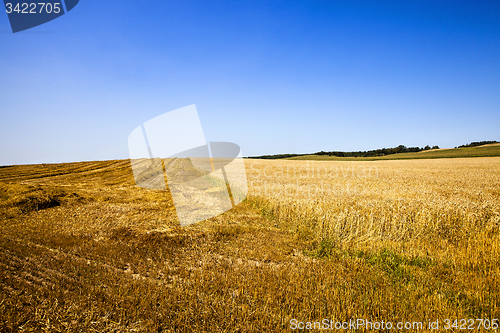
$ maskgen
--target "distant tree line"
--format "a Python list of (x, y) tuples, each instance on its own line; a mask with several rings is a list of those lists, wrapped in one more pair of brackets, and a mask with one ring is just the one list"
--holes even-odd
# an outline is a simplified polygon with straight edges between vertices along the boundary
[(276, 155), (265, 155), (261, 156), (249, 157), (247, 158), (264, 159), (282, 159), (286, 158), (300, 156), (309, 155), (311, 154), (278, 154)]
[(399, 145), (398, 147), (390, 148), (384, 148), (373, 150), (365, 151), (343, 152), (339, 151), (335, 151), (327, 152), (323, 151), (315, 153), (314, 155), (322, 155), (342, 157), (367, 157), (382, 156), (401, 153), (415, 152), (419, 152), (425, 150), (436, 149), (440, 148), (437, 146), (433, 146), (432, 148), (428, 145), (422, 148), (418, 147), (407, 147), (403, 145)]
[(471, 142), (470, 144), (462, 145), (458, 146), (458, 148), (476, 147), (479, 146), (488, 144), (499, 143), (498, 141), (480, 141), (478, 142)]
[[(364, 151), (345, 152), (339, 151), (329, 151), (331, 152), (322, 151), (311, 154), (287, 154), (267, 155), (261, 156), (249, 157), (247, 158), (266, 159), (280, 159), (299, 156), (312, 155), (334, 156), (341, 157), (369, 157), (382, 156), (401, 153), (417, 152), (434, 149), (439, 149), (439, 146), (436, 145), (432, 147), (428, 145), (422, 148), (418, 147), (407, 147), (403, 145), (399, 145), (398, 147), (390, 148), (383, 148), (374, 150)], [(475, 147), (483, 145), (495, 143), (500, 143), (497, 141), (481, 141), (479, 142), (472, 142), (469, 144), (459, 146), (454, 148), (460, 148)]]
[(343, 157), (367, 157), (382, 156), (400, 153), (415, 152), (419, 152), (425, 150), (436, 149), (440, 148), (437, 146), (433, 146), (432, 148), (428, 145), (422, 148), (416, 147), (407, 147), (403, 145), (399, 145), (398, 147), (392, 148), (384, 148), (375, 150), (365, 151), (344, 152), (340, 151), (332, 151), (328, 152), (322, 151), (311, 154), (286, 154), (268, 155), (253, 157), (248, 158), (271, 159), (279, 159), (299, 156), (310, 155), (321, 155)]

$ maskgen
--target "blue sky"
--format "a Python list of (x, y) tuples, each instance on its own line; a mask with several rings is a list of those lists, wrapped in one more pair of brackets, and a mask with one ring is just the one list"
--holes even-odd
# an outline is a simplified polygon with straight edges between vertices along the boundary
[(0, 165), (128, 158), (127, 137), (141, 123), (168, 111), (196, 103), (207, 141), (229, 141), (240, 145), (244, 155), (254, 155), (342, 150), (366, 150), (400, 145), (452, 147), (477, 140), (500, 140), (500, 1), (154, 1), (109, 0), (105, 1), (82, 0), (72, 11), (55, 20), (24, 32), (12, 34), (6, 14), (0, 14)]

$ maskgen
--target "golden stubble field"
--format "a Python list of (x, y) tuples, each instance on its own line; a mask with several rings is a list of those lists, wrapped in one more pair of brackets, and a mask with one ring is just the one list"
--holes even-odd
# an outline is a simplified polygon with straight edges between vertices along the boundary
[(188, 227), (179, 228), (173, 204), (168, 192), (141, 189), (134, 184), (129, 161), (115, 161), (0, 167), (0, 331), (189, 332), (277, 332), (290, 330), (290, 320), (343, 322), (358, 319), (411, 323), (450, 319), (500, 319), (500, 157), (479, 158), (345, 162), (245, 160), (250, 194), (242, 204), (222, 215)]

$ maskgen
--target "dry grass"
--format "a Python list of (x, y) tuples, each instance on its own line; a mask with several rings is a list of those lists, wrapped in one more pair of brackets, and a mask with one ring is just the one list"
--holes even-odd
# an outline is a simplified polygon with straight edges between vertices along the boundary
[(233, 210), (204, 222), (182, 228), (178, 226), (175, 210), (168, 192), (142, 189), (135, 187), (129, 161), (90, 162), (66, 164), (1, 167), (0, 175), (0, 331), (189, 332), (286, 331), (292, 318), (318, 321), (324, 318), (342, 321), (359, 318), (389, 321), (424, 321), (449, 318), (500, 318), (500, 178), (500, 157), (483, 158), (360, 162), (246, 161), (250, 190), (249, 198)]

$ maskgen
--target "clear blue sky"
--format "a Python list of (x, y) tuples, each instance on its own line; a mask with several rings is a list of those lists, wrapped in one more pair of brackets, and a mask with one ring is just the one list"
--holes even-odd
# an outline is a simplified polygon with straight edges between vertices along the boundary
[(0, 13), (0, 165), (128, 158), (127, 137), (136, 126), (162, 113), (196, 103), (207, 141), (229, 141), (241, 145), (244, 155), (314, 152), (324, 150), (366, 150), (400, 145), (413, 146), (435, 145), (451, 147), (477, 140), (500, 140), (500, 1), (146, 1), (116, 0), (96, 1), (82, 0), (72, 11), (56, 20), (24, 32), (11, 34), (6, 13)]

